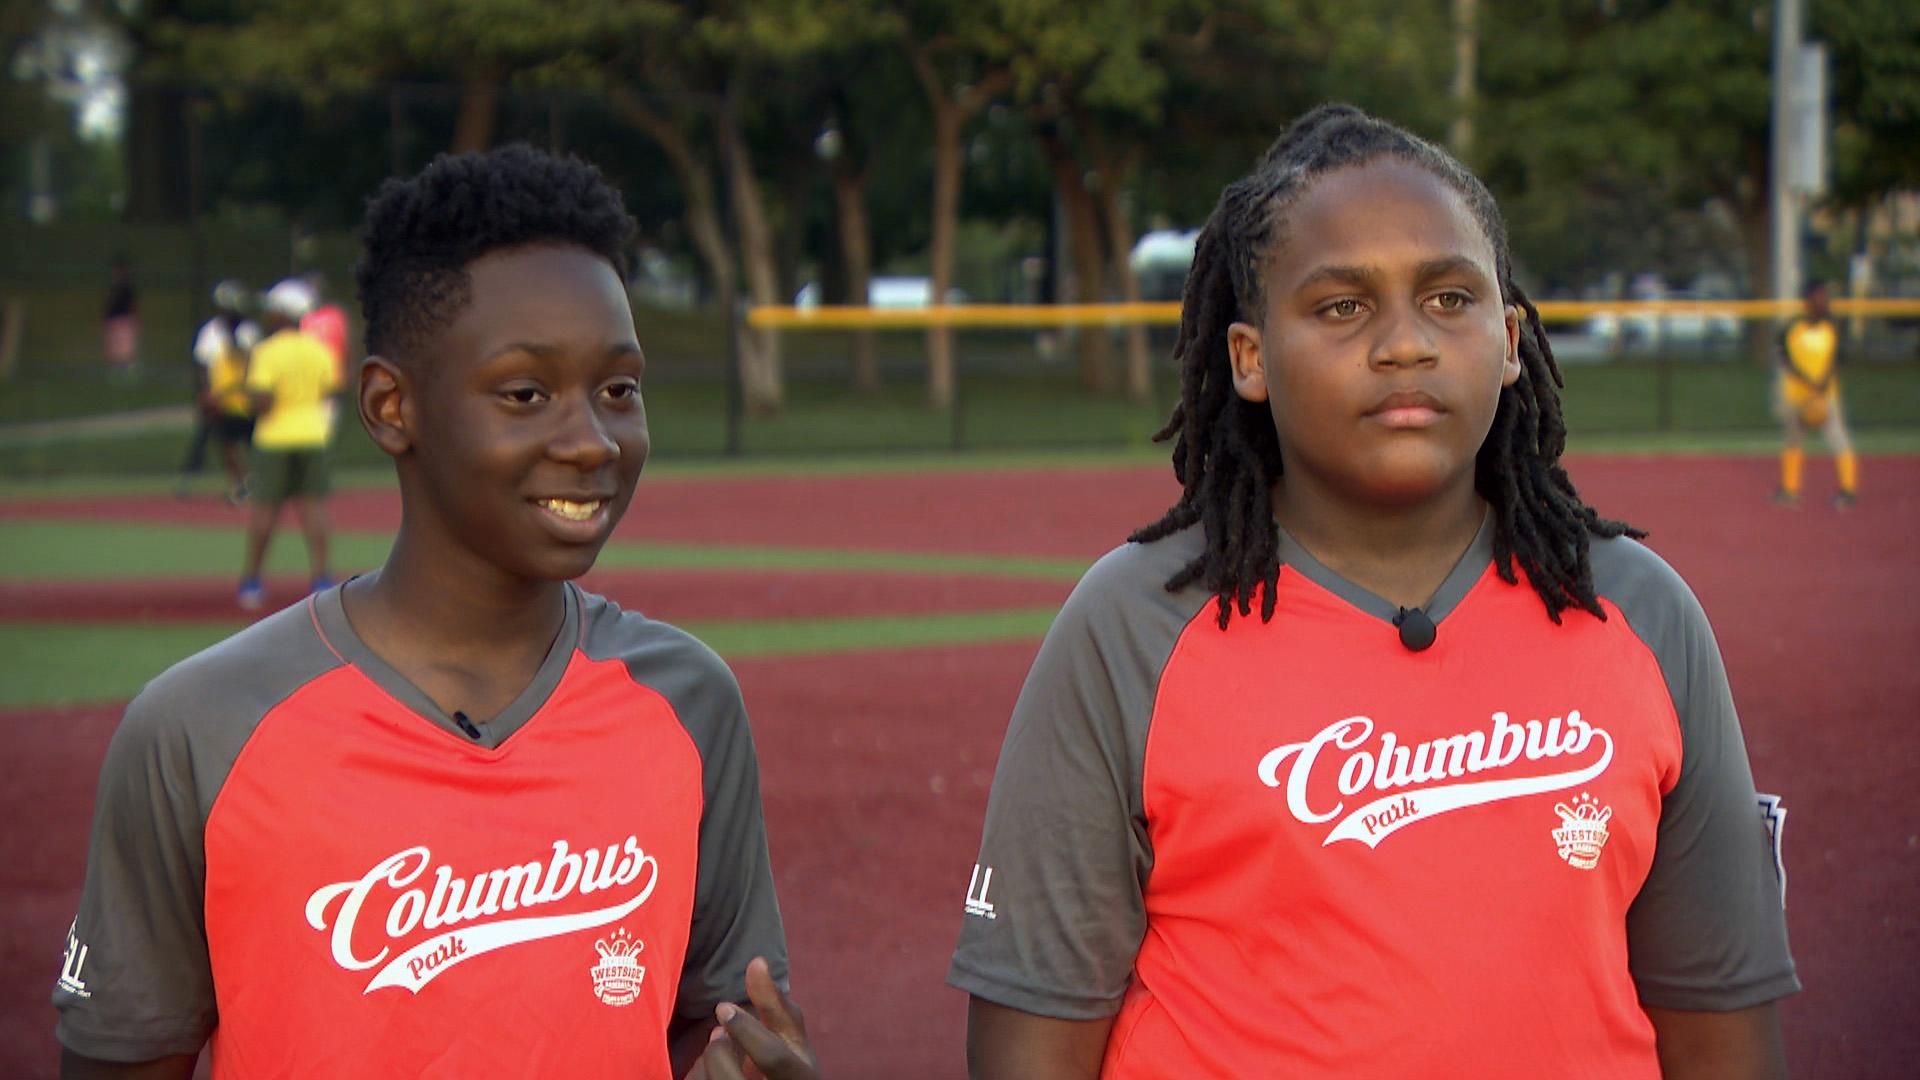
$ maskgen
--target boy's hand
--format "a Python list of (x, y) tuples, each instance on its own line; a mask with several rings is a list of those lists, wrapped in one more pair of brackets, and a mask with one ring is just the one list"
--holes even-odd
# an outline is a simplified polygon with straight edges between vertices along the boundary
[(820, 1080), (816, 1063), (807, 1039), (801, 1010), (777, 987), (763, 958), (756, 957), (746, 968), (746, 989), (758, 1018), (731, 1004), (722, 1004), (715, 1010), (719, 1026), (713, 1029), (707, 1048), (686, 1080), (746, 1080), (750, 1077), (763, 1077), (767, 1080)]

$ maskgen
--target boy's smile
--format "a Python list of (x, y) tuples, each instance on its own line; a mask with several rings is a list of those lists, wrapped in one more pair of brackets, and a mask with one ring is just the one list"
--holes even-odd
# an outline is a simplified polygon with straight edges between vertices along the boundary
[(410, 461), (436, 529), (513, 577), (548, 580), (576, 577), (588, 570), (626, 508), (650, 446), (640, 386), (644, 363), (623, 285), (611, 264), (582, 248), (535, 246), (494, 251), (467, 266), (471, 295), (457, 318), (434, 339), (430, 354), (415, 365), (415, 437)]

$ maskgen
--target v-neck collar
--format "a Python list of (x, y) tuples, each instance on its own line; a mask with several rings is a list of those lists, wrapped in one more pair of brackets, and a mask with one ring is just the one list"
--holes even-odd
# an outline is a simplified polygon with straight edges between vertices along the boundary
[(309, 599), (320, 632), (335, 652), (402, 705), (465, 743), (495, 750), (537, 714), (559, 684), (569, 664), (580, 633), (581, 604), (577, 588), (569, 582), (563, 591), (563, 621), (539, 668), (523, 691), (495, 717), (467, 721), (481, 734), (477, 740), (418, 687), (365, 644), (354, 631), (343, 607), (344, 583)]
[[(1391, 623), (1400, 612), (1399, 606), (1350, 581), (1324, 565), (1277, 523), (1280, 562), (1362, 612)], [(1485, 573), (1492, 561), (1493, 543), (1493, 514), (1487, 512), (1472, 541), (1429, 600), (1420, 608), (1437, 625), (1457, 606)]]

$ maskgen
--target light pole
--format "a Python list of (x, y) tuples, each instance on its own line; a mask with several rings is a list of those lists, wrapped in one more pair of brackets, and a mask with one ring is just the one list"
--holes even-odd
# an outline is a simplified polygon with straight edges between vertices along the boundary
[(1794, 299), (1801, 291), (1801, 200), (1825, 192), (1827, 167), (1826, 73), (1827, 58), (1824, 44), (1803, 42), (1804, 0), (1775, 0), (1773, 54), (1770, 192), (1773, 253), (1772, 282), (1775, 299)]
[(1771, 142), (1769, 189), (1771, 211), (1772, 267), (1772, 296), (1783, 301), (1797, 296), (1800, 280), (1800, 236), (1798, 208), (1792, 182), (1794, 145), (1791, 103), (1795, 69), (1802, 36), (1802, 0), (1775, 0), (1773, 15)]

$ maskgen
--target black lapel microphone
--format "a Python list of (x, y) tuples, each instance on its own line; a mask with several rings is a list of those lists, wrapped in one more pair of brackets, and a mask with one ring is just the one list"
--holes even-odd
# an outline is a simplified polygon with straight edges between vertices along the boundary
[(1416, 652), (1425, 650), (1433, 644), (1436, 638), (1436, 626), (1423, 609), (1401, 607), (1392, 621), (1397, 628), (1401, 644), (1410, 651)]
[[(476, 741), (482, 739), (482, 733), (463, 711), (455, 710), (451, 716), (461, 731)], [(1405, 633), (1403, 629), (1401, 637), (1405, 638)], [(1431, 629), (1429, 629), (1429, 640), (1431, 637)]]

